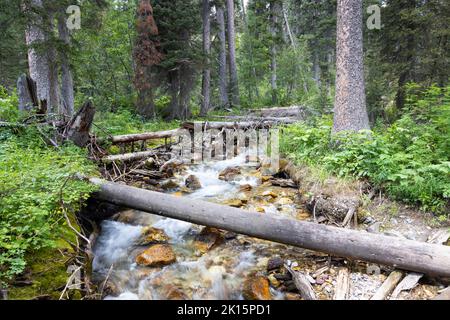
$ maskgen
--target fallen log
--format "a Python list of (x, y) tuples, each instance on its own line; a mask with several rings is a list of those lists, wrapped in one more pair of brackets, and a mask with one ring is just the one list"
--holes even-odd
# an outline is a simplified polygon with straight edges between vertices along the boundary
[[(283, 124), (290, 124), (298, 122), (294, 119), (287, 119), (282, 123), (272, 120), (250, 121), (223, 122), (210, 122), (200, 123), (202, 129), (205, 130), (215, 129), (219, 130), (224, 129), (240, 129), (244, 130), (249, 129), (254, 129), (267, 128), (278, 125)], [(196, 123), (192, 122), (186, 122), (182, 124), (182, 128), (190, 130), (194, 129)]]
[(103, 157), (100, 162), (106, 163), (110, 163), (120, 161), (124, 162), (137, 160), (147, 158), (155, 155), (155, 151), (142, 151), (144, 152), (139, 152), (123, 154), (114, 155)]
[(180, 134), (180, 129), (175, 129), (171, 130), (154, 132), (147, 132), (135, 134), (122, 135), (114, 136), (110, 137), (110, 139), (111, 143), (115, 144), (122, 143), (126, 143), (139, 141), (150, 140), (169, 138), (176, 136)]
[(97, 199), (138, 210), (167, 217), (226, 230), (250, 236), (331, 254), (337, 256), (372, 262), (384, 265), (391, 265), (398, 268), (432, 275), (450, 277), (450, 247), (439, 245), (392, 237), (360, 231), (323, 225), (281, 217), (273, 217), (239, 209), (198, 200), (188, 199), (109, 182), (96, 178), (90, 178), (91, 182), (99, 187), (99, 191), (94, 195)]

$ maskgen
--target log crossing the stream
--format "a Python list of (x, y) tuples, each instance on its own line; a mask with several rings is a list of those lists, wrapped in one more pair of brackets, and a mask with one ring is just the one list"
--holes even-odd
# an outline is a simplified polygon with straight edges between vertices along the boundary
[(105, 181), (97, 178), (91, 178), (90, 182), (98, 186), (100, 190), (94, 195), (97, 199), (118, 205), (166, 217), (230, 231), (254, 237), (348, 258), (393, 266), (397, 268), (437, 276), (450, 277), (450, 247), (404, 239), (383, 235), (323, 225), (281, 217), (272, 217), (267, 215), (203, 201), (188, 199)]

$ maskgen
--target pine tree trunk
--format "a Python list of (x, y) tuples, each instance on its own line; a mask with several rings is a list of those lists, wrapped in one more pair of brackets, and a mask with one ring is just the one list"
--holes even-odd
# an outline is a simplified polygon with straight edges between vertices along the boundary
[[(73, 78), (70, 66), (68, 55), (65, 49), (60, 50), (61, 73), (62, 71), (61, 86), (61, 105), (64, 110), (64, 114), (70, 117), (74, 114), (74, 89)], [(58, 31), (60, 40), (62, 41), (67, 48), (66, 49), (70, 46), (70, 35), (63, 15), (60, 13), (58, 16)]]
[(347, 130), (358, 131), (366, 129), (370, 129), (366, 107), (365, 87), (363, 63), (363, 44), (362, 21), (362, 2), (359, 0), (338, 0), (337, 11), (337, 51), (336, 74), (336, 91), (334, 111), (334, 120), (333, 133)]
[[(60, 115), (65, 115), (65, 111), (60, 105), (60, 91), (58, 66), (57, 61), (57, 49), (50, 38), (48, 44), (48, 54), (49, 76), (49, 84), (50, 82), (49, 90), (48, 111)], [(47, 20), (49, 32), (53, 32), (55, 28), (54, 21), (54, 13), (49, 11), (48, 22)]]
[(219, 50), (219, 85), (220, 101), (221, 107), (228, 107), (229, 103), (228, 96), (227, 69), (227, 64), (226, 41), (226, 31), (224, 13), (224, 8), (220, 5), (216, 5), (216, 14), (218, 26), (219, 27), (218, 34), (219, 41), (220, 45)]
[(235, 107), (240, 105), (238, 78), (236, 61), (235, 34), (234, 11), (234, 0), (226, 0), (227, 7), (228, 27), (228, 44), (229, 54), (230, 76), (230, 87), (232, 99), (232, 103)]
[(32, 8), (25, 5), (25, 11), (29, 16), (26, 31), (25, 33), (26, 43), (28, 47), (28, 56), (29, 72), (32, 79), (36, 82), (37, 88), (37, 96), (39, 100), (45, 100), (49, 103), (50, 81), (49, 77), (50, 75), (49, 63), (47, 53), (48, 52), (39, 47), (44, 45), (47, 39), (44, 29), (44, 21), (41, 16), (33, 12), (33, 7), (41, 11), (43, 6), (42, 0), (32, 0), (30, 4)]
[(278, 22), (279, 6), (277, 2), (270, 3), (271, 19), (271, 23), (270, 28), (272, 40), (271, 49), (271, 78), (272, 100), (272, 105), (276, 105), (278, 101), (277, 92), (277, 59), (276, 61), (277, 55), (277, 36)]
[(211, 47), (210, 28), (211, 25), (210, 20), (211, 8), (209, 0), (203, 0), (202, 10), (203, 28), (203, 53), (205, 57), (205, 64), (203, 69), (202, 86), (202, 101), (200, 115), (203, 116), (207, 115), (207, 114), (210, 109), (210, 83), (211, 79), (210, 60)]

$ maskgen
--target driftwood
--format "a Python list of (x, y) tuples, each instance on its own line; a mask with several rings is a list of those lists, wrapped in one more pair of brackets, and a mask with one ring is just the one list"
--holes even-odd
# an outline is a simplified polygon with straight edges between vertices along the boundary
[(68, 139), (74, 142), (74, 144), (80, 147), (84, 147), (89, 142), (90, 138), (90, 131), (94, 118), (95, 113), (95, 109), (92, 102), (88, 101), (82, 107), (73, 117), (70, 121), (68, 125), (67, 134)]
[(122, 161), (120, 162), (132, 161), (147, 158), (155, 155), (155, 151), (144, 151), (142, 152), (130, 153), (124, 154), (114, 155), (103, 157), (100, 162), (107, 163)]
[(395, 271), (391, 272), (387, 279), (384, 282), (372, 297), (371, 300), (385, 300), (394, 289), (403, 277), (403, 272), (399, 271)]
[[(417, 285), (419, 281), (424, 275), (420, 273), (408, 273), (405, 277), (398, 285), (395, 289), (390, 298), (391, 299), (396, 299), (401, 292), (404, 291), (413, 289)], [(427, 242), (437, 244), (443, 244), (448, 240), (450, 236), (450, 232), (448, 228), (444, 228), (430, 236)]]
[(350, 288), (350, 276), (349, 271), (347, 268), (343, 268), (339, 270), (337, 278), (337, 282), (334, 295), (333, 300), (344, 300), (348, 299), (349, 292)]
[(288, 265), (283, 266), (287, 269), (292, 276), (295, 285), (301, 296), (304, 300), (317, 300), (316, 294), (315, 293), (308, 279), (303, 273), (292, 270)]
[(385, 265), (391, 265), (398, 268), (432, 275), (450, 277), (450, 248), (445, 246), (392, 237), (360, 231), (323, 225), (281, 217), (272, 217), (244, 210), (202, 201), (178, 197), (119, 184), (108, 182), (95, 178), (90, 178), (91, 183), (98, 185), (100, 189), (96, 194), (97, 199), (138, 210), (193, 223), (213, 227), (268, 240), (331, 254), (356, 260), (362, 260)]

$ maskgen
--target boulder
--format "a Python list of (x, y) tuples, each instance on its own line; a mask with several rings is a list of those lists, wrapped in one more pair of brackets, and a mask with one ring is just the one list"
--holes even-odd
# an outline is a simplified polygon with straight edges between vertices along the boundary
[(179, 187), (178, 183), (172, 179), (162, 181), (160, 185), (162, 189), (166, 190), (175, 189)]
[(138, 241), (137, 244), (142, 246), (147, 245), (161, 243), (167, 243), (170, 239), (163, 230), (151, 227), (144, 227), (142, 231), (142, 235)]
[(176, 257), (173, 251), (171, 246), (166, 244), (158, 244), (150, 247), (137, 256), (136, 263), (139, 265), (150, 267), (156, 267), (168, 265), (172, 264), (176, 261)]
[(185, 182), (185, 186), (188, 188), (192, 190), (197, 190), (202, 188), (202, 186), (198, 177), (194, 175), (190, 175), (186, 178)]
[(194, 242), (194, 246), (201, 254), (205, 253), (224, 242), (224, 237), (219, 229), (208, 227), (206, 227), (202, 229), (202, 231), (195, 238)]
[(240, 175), (241, 173), (241, 169), (238, 167), (231, 167), (227, 168), (221, 172), (220, 171), (219, 178), (220, 180), (229, 181), (231, 181), (236, 178), (236, 176)]
[(262, 276), (252, 277), (247, 279), (244, 283), (243, 290), (243, 297), (247, 300), (271, 300), (272, 298), (270, 291), (269, 283), (268, 279)]
[(269, 271), (283, 267), (284, 263), (284, 260), (279, 257), (275, 257), (270, 259), (269, 260), (267, 264), (267, 270)]

